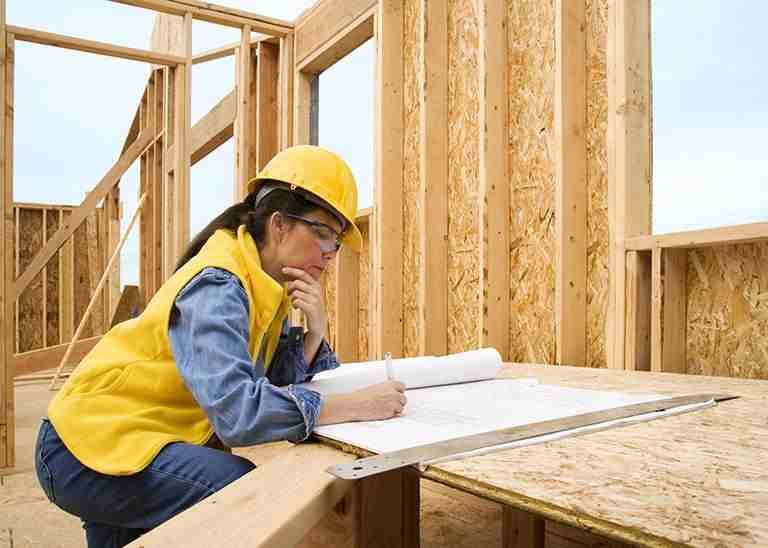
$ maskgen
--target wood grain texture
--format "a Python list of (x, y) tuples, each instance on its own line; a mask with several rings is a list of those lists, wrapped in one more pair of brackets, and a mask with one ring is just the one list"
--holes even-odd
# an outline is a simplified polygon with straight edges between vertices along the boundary
[(768, 509), (768, 479), (761, 461), (768, 448), (765, 426), (768, 422), (768, 383), (764, 381), (668, 374), (517, 364), (504, 368), (503, 377), (535, 377), (545, 383), (579, 388), (676, 395), (717, 391), (741, 396), (706, 410), (599, 433), (442, 464), (428, 469), (424, 476), (548, 518), (626, 542), (652, 546), (694, 545), (701, 546), (761, 546), (768, 543), (768, 523), (763, 519)]

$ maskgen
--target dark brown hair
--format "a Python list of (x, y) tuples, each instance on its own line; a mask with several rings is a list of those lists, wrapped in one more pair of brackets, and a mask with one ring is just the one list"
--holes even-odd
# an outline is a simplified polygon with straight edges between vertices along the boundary
[[(276, 189), (262, 198), (257, 207), (253, 208), (257, 192), (252, 192), (241, 202), (230, 206), (214, 219), (194, 237), (177, 263), (175, 271), (179, 269), (197, 254), (211, 236), (219, 229), (224, 229), (236, 232), (240, 225), (245, 225), (259, 248), (265, 243), (267, 221), (274, 212), (301, 216), (321, 208), (306, 200), (298, 192), (292, 192), (287, 185), (284, 189)], [(292, 222), (288, 217), (287, 222)]]

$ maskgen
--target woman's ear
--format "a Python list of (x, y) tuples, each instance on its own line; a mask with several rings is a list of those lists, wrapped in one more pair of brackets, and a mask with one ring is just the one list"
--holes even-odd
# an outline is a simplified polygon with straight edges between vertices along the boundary
[(279, 243), (282, 241), (286, 231), (287, 231), (287, 226), (284, 218), (279, 212), (275, 211), (270, 216), (268, 224), (273, 239), (275, 243)]

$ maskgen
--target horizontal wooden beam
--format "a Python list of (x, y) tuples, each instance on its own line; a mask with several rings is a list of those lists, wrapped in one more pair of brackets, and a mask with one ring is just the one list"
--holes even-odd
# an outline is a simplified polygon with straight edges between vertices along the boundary
[(241, 28), (246, 25), (251, 25), (252, 31), (275, 36), (282, 36), (292, 31), (294, 26), (291, 22), (263, 16), (253, 13), (207, 2), (202, 2), (194, 0), (110, 0), (117, 3), (139, 7), (169, 14), (182, 16), (189, 12), (194, 19), (236, 28)]
[(650, 250), (654, 248), (691, 248), (706, 247), (727, 244), (745, 243), (761, 241), (768, 241), (768, 222), (763, 222), (706, 229), (665, 234), (634, 237), (625, 239), (626, 250)]
[[(288, 448), (279, 455), (197, 504), (144, 535), (128, 546), (149, 548), (154, 547), (227, 546), (231, 548), (251, 546), (294, 546), (331, 510), (353, 486), (354, 482), (337, 478), (327, 473), (326, 467), (355, 460), (355, 457), (332, 448), (312, 443), (304, 443)], [(259, 519), (243, 519), (250, 509), (258, 509)]]
[(175, 66), (185, 62), (184, 57), (116, 45), (46, 32), (27, 28), (12, 26), (7, 26), (7, 31), (14, 34), (16, 40), (107, 56), (168, 66)]
[(140, 135), (137, 139), (118, 160), (102, 179), (86, 197), (80, 205), (61, 226), (37, 254), (24, 272), (15, 282), (11, 294), (14, 299), (18, 299), (22, 292), (26, 289), (33, 279), (74, 232), (81, 223), (85, 220), (108, 193), (132, 164), (143, 152), (146, 147), (154, 140), (155, 136), (148, 132)]
[(322, 46), (316, 49), (302, 60), (298, 66), (299, 70), (315, 74), (320, 73), (327, 69), (373, 37), (374, 33), (374, 15), (376, 10), (375, 6), (362, 14), (346, 27), (342, 29)]
[(311, 10), (306, 16), (302, 16), (295, 26), (295, 53), (297, 65), (303, 64), (306, 59), (326, 44), (334, 42), (339, 33), (349, 26), (362, 15), (378, 5), (377, 0), (325, 0), (318, 3), (317, 9)]
[[(241, 42), (239, 41), (195, 55), (192, 58), (192, 64), (194, 65), (227, 57), (234, 55), (236, 49), (241, 46)], [(262, 40), (258, 38), (251, 38), (251, 49)]]
[[(192, 127), (190, 148), (191, 154), (191, 165), (196, 164), (233, 136), (234, 121), (236, 113), (236, 99), (234, 89), (216, 105)], [(167, 154), (172, 158), (175, 146), (171, 146)], [(170, 163), (166, 166), (169, 172), (173, 170), (173, 165)]]
[[(53, 368), (57, 366), (66, 352), (69, 343), (58, 345), (23, 353), (17, 354), (12, 358), (12, 369), (14, 377), (26, 375)], [(69, 358), (73, 362), (78, 362), (101, 340), (101, 336), (97, 336), (77, 341)]]

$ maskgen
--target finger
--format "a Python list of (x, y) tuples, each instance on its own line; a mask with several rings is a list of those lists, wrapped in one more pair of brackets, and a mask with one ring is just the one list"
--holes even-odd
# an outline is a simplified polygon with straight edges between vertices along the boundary
[(288, 283), (288, 287), (289, 293), (290, 291), (301, 290), (309, 293), (318, 294), (320, 289), (320, 284), (318, 283), (311, 284), (299, 279)]
[(404, 383), (397, 381), (391, 381), (391, 386), (397, 391), (401, 393), (405, 392), (405, 387)]
[(320, 300), (316, 296), (300, 291), (298, 291), (289, 296), (292, 300), (299, 299), (312, 304), (313, 306), (317, 306)]
[(283, 267), (282, 272), (287, 275), (291, 277), (295, 280), (302, 280), (307, 283), (312, 283), (314, 280), (310, 274), (304, 270), (298, 268), (292, 267)]

